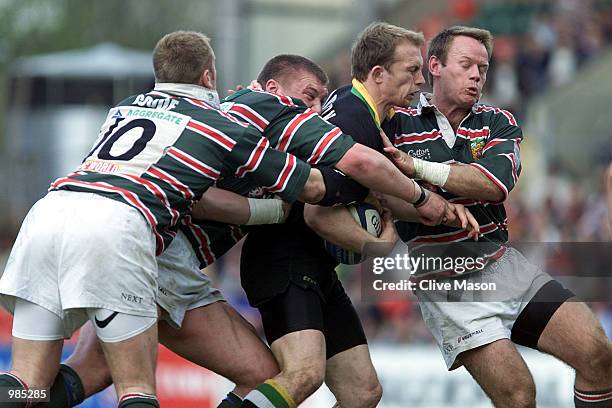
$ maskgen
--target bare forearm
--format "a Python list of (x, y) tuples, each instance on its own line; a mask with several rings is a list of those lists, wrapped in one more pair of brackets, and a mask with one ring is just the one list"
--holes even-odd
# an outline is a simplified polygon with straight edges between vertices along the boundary
[(443, 187), (447, 191), (455, 195), (477, 200), (493, 202), (499, 202), (504, 200), (504, 192), (480, 171), (472, 166), (462, 165), (451, 165), (451, 169), (447, 180)]
[(350, 176), (355, 180), (367, 187), (383, 193), (392, 195), (403, 199), (409, 202), (414, 201), (417, 197), (416, 195), (414, 182), (399, 171), (397, 167), (380, 153), (363, 145), (357, 144), (336, 164), (337, 168)]
[[(406, 153), (395, 148), (391, 148), (390, 154), (395, 164), (406, 176), (420, 178), (429, 183), (442, 187), (446, 190), (456, 195), (476, 200), (495, 202), (501, 202), (504, 198), (504, 192), (494, 183), (475, 167), (464, 165), (451, 165), (439, 163), (431, 163), (416, 159), (414, 159)], [(437, 166), (434, 171), (424, 171), (431, 166)]]
[(368, 243), (377, 242), (376, 238), (358, 225), (345, 207), (323, 207), (307, 204), (305, 206), (304, 215), (307, 225), (311, 228), (321, 237), (343, 248), (356, 252), (362, 252), (364, 245)]
[(212, 187), (206, 191), (199, 202), (193, 207), (193, 216), (195, 219), (208, 220), (213, 220), (226, 223), (238, 225), (242, 225), (248, 222), (250, 215), (249, 203), (247, 198), (223, 189)]
[(389, 195), (385, 195), (385, 205), (393, 214), (394, 218), (402, 221), (413, 222), (419, 222), (419, 214), (413, 205), (399, 198)]

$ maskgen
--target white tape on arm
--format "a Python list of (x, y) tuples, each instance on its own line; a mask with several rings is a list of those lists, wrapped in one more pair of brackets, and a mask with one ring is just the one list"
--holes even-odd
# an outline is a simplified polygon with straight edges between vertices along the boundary
[(447, 181), (451, 168), (451, 166), (447, 164), (431, 162), (415, 158), (413, 160), (415, 171), (415, 176), (434, 185), (442, 187)]
[(283, 204), (282, 200), (276, 199), (258, 199), (248, 198), (248, 200), (250, 211), (250, 216), (246, 225), (274, 224), (282, 222), (284, 218), (284, 213), (282, 205)]

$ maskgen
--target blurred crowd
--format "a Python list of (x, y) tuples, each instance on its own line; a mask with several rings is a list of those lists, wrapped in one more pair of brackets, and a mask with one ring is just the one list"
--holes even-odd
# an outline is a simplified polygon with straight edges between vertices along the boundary
[[(508, 109), (524, 121), (526, 101), (550, 87), (562, 86), (572, 81), (579, 69), (612, 42), (612, 2), (606, 0), (449, 0), (449, 6), (444, 13), (429, 15), (416, 24), (416, 29), (423, 32), (427, 40), (444, 28), (454, 24), (474, 26), (490, 30), (495, 35), (494, 56), (487, 78), (483, 102)], [(342, 51), (325, 64), (331, 80), (331, 90), (350, 82), (350, 56), (348, 51)]]

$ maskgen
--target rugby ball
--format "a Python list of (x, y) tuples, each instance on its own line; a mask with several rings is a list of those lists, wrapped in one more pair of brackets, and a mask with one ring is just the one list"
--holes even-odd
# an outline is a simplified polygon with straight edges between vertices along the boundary
[[(358, 203), (347, 207), (351, 215), (360, 226), (372, 235), (378, 237), (382, 231), (382, 220), (380, 214), (374, 206), (366, 203)], [(359, 253), (347, 250), (337, 245), (327, 241), (325, 241), (325, 247), (328, 253), (338, 262), (344, 264), (353, 265), (362, 262), (365, 258)]]

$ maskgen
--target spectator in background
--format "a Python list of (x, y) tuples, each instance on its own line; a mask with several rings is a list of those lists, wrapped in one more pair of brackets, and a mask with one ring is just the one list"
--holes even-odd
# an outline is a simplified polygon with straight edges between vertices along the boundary
[(608, 168), (607, 175), (607, 192), (608, 214), (608, 223), (610, 230), (610, 236), (612, 239), (612, 162), (611, 162)]

